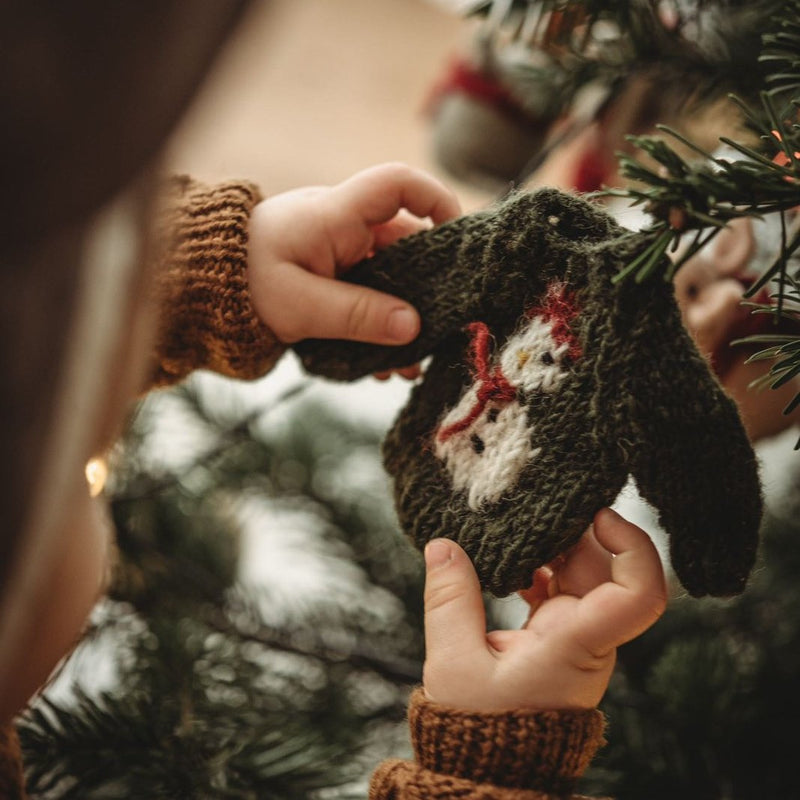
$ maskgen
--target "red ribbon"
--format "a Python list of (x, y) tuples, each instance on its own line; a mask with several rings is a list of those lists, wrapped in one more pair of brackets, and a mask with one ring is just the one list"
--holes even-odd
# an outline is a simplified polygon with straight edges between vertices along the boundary
[(475, 322), (466, 327), (472, 335), (471, 348), (475, 379), (479, 383), (476, 402), (464, 418), (439, 430), (436, 437), (439, 442), (445, 442), (454, 435), (467, 429), (482, 414), (490, 400), (504, 404), (516, 399), (516, 390), (503, 374), (499, 365), (490, 370), (489, 363), (490, 359), (489, 346), (491, 335), (487, 325), (482, 322)]

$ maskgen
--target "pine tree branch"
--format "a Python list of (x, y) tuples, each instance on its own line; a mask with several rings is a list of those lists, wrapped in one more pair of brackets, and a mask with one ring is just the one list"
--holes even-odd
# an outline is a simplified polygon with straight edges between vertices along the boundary
[[(156, 477), (149, 475), (139, 475), (134, 478), (128, 477), (128, 485), (114, 491), (112, 497), (113, 502), (122, 505), (152, 498), (182, 483), (193, 470), (200, 468), (206, 468), (217, 459), (222, 457), (233, 447), (244, 439), (249, 439), (252, 427), (267, 416), (305, 393), (314, 383), (308, 379), (303, 379), (284, 391), (268, 405), (259, 407), (238, 421), (232, 427), (218, 430), (218, 440), (215, 446), (199, 455), (196, 459), (175, 473)], [(199, 403), (195, 392), (184, 385), (172, 390), (180, 395), (199, 412)]]
[[(209, 606), (203, 613), (203, 621), (212, 628), (227, 635), (233, 634), (243, 641), (251, 641), (275, 650), (332, 663), (345, 662), (355, 668), (369, 670), (390, 681), (408, 685), (420, 683), (422, 675), (422, 662), (394, 654), (388, 659), (379, 649), (353, 637), (351, 633), (327, 629), (324, 635), (314, 635), (309, 629), (303, 630), (302, 643), (298, 642), (297, 632), (284, 630), (266, 625), (251, 605), (240, 598), (224, 609)], [(247, 617), (249, 624), (243, 626), (235, 620), (243, 616)]]
[[(630, 198), (632, 205), (643, 204), (654, 220), (640, 234), (644, 246), (638, 257), (621, 269), (616, 279), (646, 280), (659, 272), (668, 280), (720, 230), (736, 218), (780, 214), (781, 234), (776, 258), (748, 290), (745, 297), (752, 297), (768, 286), (773, 300), (769, 305), (755, 305), (753, 313), (771, 314), (776, 321), (785, 320), (800, 329), (800, 304), (790, 290), (796, 286), (796, 276), (790, 272), (790, 261), (800, 248), (800, 231), (797, 216), (789, 227), (784, 216), (800, 206), (800, 125), (796, 124), (800, 98), (791, 96), (800, 86), (800, 0), (793, 0), (780, 6), (762, 40), (763, 49), (758, 61), (770, 71), (765, 80), (770, 88), (759, 93), (760, 108), (756, 111), (739, 97), (733, 98), (762, 142), (758, 149), (724, 136), (719, 140), (741, 156), (738, 160), (714, 156), (667, 126), (657, 126), (663, 135), (679, 142), (702, 159), (691, 164), (677, 154), (665, 139), (649, 136), (627, 138), (658, 165), (654, 170), (631, 156), (619, 155), (621, 173), (636, 184), (626, 190), (607, 190), (606, 194)], [(800, 348), (794, 347), (797, 337), (792, 332), (776, 344), (755, 354), (753, 360), (774, 360), (768, 374), (760, 382), (778, 389), (800, 375)], [(688, 232), (694, 232), (693, 242), (676, 259), (665, 258)], [(783, 412), (788, 414), (800, 405), (796, 396)], [(736, 344), (757, 345), (759, 338), (747, 337)]]

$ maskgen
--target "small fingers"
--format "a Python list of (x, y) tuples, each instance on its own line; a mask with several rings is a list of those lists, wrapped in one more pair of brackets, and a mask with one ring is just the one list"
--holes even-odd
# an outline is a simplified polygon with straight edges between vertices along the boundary
[(261, 312), (262, 319), (282, 342), (291, 343), (307, 338), (327, 338), (353, 340), (381, 344), (404, 344), (414, 339), (419, 331), (420, 322), (418, 313), (411, 306), (396, 298), (371, 289), (312, 274), (290, 263), (273, 265), (270, 283), (271, 301), (268, 308)]
[(596, 515), (594, 525), (597, 541), (614, 555), (611, 566), (611, 580), (601, 584), (584, 596), (580, 601), (576, 633), (582, 645), (594, 655), (601, 655), (637, 636), (653, 624), (663, 612), (667, 601), (667, 592), (663, 569), (657, 550), (646, 533), (610, 509), (604, 509)]
[(424, 596), (426, 655), (428, 661), (435, 663), (458, 657), (476, 656), (487, 653), (485, 634), (485, 613), (479, 580), (469, 557), (457, 544), (446, 539), (434, 539), (425, 547), (426, 577)]
[(421, 366), (418, 364), (393, 370), (386, 370), (373, 373), (373, 377), (380, 381), (385, 381), (392, 377), (392, 375), (396, 374), (408, 380), (416, 380), (421, 374)]
[(422, 373), (419, 363), (411, 366), (401, 368), (396, 370), (396, 373), (407, 380), (416, 380)]
[(559, 592), (582, 597), (597, 586), (612, 579), (612, 554), (597, 540), (593, 524), (587, 530), (575, 546), (564, 555), (563, 559), (553, 564)]
[(425, 221), (413, 216), (403, 208), (392, 219), (387, 222), (373, 226), (374, 248), (379, 249), (384, 248), (403, 238), (414, 234), (431, 226)]
[(655, 546), (650, 538), (642, 529), (626, 520), (613, 510), (606, 507), (596, 515), (594, 528), (597, 541), (615, 556), (611, 564), (612, 579), (615, 584), (640, 596), (646, 596), (655, 589), (666, 598), (666, 588), (662, 564)]
[(332, 199), (354, 210), (369, 226), (389, 222), (402, 208), (419, 218), (429, 217), (436, 224), (460, 215), (460, 205), (454, 193), (428, 173), (400, 163), (388, 163), (363, 170), (332, 189)]
[(550, 588), (553, 576), (553, 571), (547, 565), (539, 568), (534, 572), (533, 581), (531, 587), (518, 592), (519, 596), (528, 604), (529, 608), (528, 616), (524, 628), (528, 624), (533, 616), (542, 604), (550, 595)]

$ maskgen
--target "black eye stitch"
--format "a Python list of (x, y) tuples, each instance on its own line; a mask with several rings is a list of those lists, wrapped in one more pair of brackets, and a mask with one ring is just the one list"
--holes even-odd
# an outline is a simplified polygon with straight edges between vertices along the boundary
[(483, 453), (485, 449), (485, 444), (483, 440), (476, 434), (471, 435), (471, 441), (474, 451), (479, 455)]
[(547, 365), (551, 365), (555, 363), (555, 360), (553, 356), (550, 352), (545, 352), (540, 359), (541, 363)]
[(487, 414), (487, 422), (493, 423), (497, 421), (499, 414), (499, 408), (490, 408)]

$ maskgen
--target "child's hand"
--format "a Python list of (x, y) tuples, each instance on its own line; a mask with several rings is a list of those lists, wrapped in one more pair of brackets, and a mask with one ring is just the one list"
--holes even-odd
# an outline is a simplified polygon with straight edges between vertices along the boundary
[[(782, 411), (798, 391), (798, 381), (792, 380), (777, 389), (756, 390), (750, 384), (765, 377), (769, 369), (770, 361), (748, 361), (749, 357), (760, 348), (756, 346), (732, 346), (731, 341), (766, 332), (776, 332), (771, 315), (752, 315), (752, 308), (742, 304), (744, 292), (753, 280), (752, 258), (758, 249), (753, 220), (742, 217), (729, 223), (710, 244), (697, 253), (682, 266), (675, 276), (676, 297), (686, 326), (701, 353), (706, 356), (724, 387), (736, 403), (751, 441), (776, 434), (800, 420), (800, 408), (786, 416)], [(769, 302), (765, 289), (752, 300), (758, 303)]]
[(477, 576), (467, 555), (456, 543), (442, 539), (429, 542), (425, 553), (428, 572), (425, 591), (426, 659), (423, 680), (426, 696), (437, 703), (475, 711), (522, 709), (595, 708), (604, 694), (614, 666), (617, 646), (629, 641), (650, 627), (665, 609), (667, 593), (662, 567), (655, 547), (645, 533), (607, 508), (596, 514), (594, 524), (575, 547), (552, 568), (537, 569), (532, 588), (521, 593), (532, 609), (523, 629), (485, 632), (485, 613)]
[(418, 314), (410, 305), (394, 297), (332, 279), (376, 250), (427, 226), (427, 217), (436, 225), (461, 213), (455, 195), (427, 173), (399, 164), (385, 164), (362, 171), (336, 186), (298, 189), (267, 199), (254, 208), (250, 223), (248, 274), (252, 300), (256, 312), (282, 343), (292, 343), (305, 338), (340, 338), (383, 344), (406, 344), (417, 336), (420, 323)]

